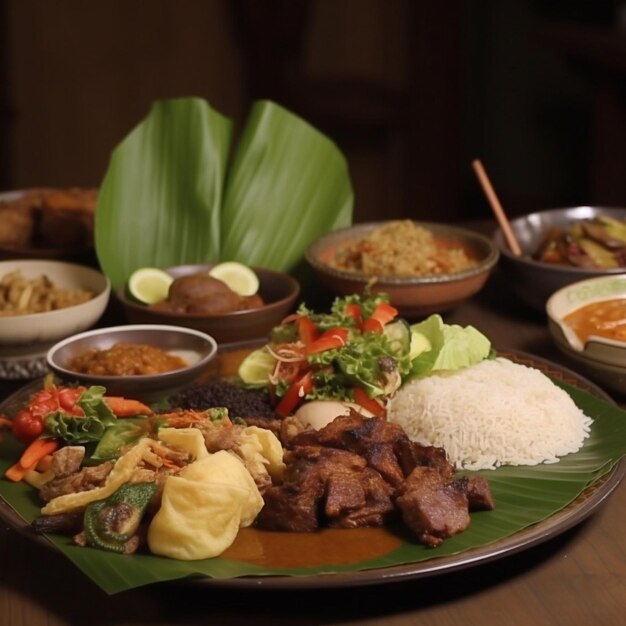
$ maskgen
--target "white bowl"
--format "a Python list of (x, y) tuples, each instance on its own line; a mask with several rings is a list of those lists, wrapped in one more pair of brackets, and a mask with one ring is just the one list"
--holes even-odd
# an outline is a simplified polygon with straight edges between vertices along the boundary
[(599, 336), (592, 336), (584, 343), (579, 339), (568, 325), (564, 322), (564, 318), (570, 313), (588, 304), (616, 298), (626, 298), (626, 273), (592, 278), (576, 282), (561, 288), (551, 295), (546, 304), (549, 331), (557, 347), (591, 377), (612, 390), (626, 395), (626, 342)]
[(97, 322), (104, 312), (108, 303), (110, 294), (110, 282), (101, 272), (86, 266), (61, 261), (21, 259), (23, 260), (0, 261), (0, 278), (19, 269), (25, 278), (31, 279), (46, 275), (57, 288), (82, 289), (91, 291), (96, 295), (84, 303), (53, 311), (22, 315), (0, 316), (0, 346), (17, 346), (50, 343), (89, 328)]

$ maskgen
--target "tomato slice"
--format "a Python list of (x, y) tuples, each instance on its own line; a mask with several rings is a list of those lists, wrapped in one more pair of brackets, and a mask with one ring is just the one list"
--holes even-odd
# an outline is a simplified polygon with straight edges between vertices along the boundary
[(313, 372), (310, 370), (293, 383), (289, 388), (276, 407), (276, 412), (282, 417), (287, 417), (306, 395), (312, 391), (313, 387)]
[(306, 354), (308, 355), (317, 353), (332, 349), (339, 348), (346, 344), (348, 340), (349, 333), (347, 329), (340, 327), (334, 327), (327, 330), (316, 340), (307, 347)]
[(37, 438), (44, 430), (43, 417), (34, 414), (27, 409), (22, 409), (17, 413), (13, 419), (12, 426), (13, 433), (16, 438), (22, 442), (27, 443)]
[(345, 312), (348, 316), (352, 317), (357, 325), (361, 323), (362, 317), (362, 312), (361, 308), (358, 304), (352, 303), (348, 303), (345, 308)]
[(398, 310), (385, 301), (380, 301), (376, 306), (370, 318), (377, 320), (384, 326), (392, 320), (398, 315)]
[(364, 321), (361, 325), (361, 331), (365, 333), (366, 332), (373, 332), (378, 334), (382, 334), (383, 330), (383, 324), (378, 320), (370, 317)]
[(355, 402), (360, 406), (369, 411), (374, 415), (378, 417), (382, 416), (385, 411), (384, 407), (374, 398), (370, 397), (368, 393), (361, 387), (355, 387), (353, 393)]
[(305, 346), (311, 345), (315, 340), (319, 338), (320, 333), (315, 324), (309, 317), (303, 315), (298, 319), (297, 324), (299, 338)]

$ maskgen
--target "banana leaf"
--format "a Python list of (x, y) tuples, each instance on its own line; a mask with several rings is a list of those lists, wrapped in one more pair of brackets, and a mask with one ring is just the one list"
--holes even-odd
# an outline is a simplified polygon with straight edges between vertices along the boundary
[(271, 101), (258, 101), (253, 104), (239, 144), (233, 148), (233, 123), (199, 97), (156, 101), (144, 120), (125, 137), (113, 151), (100, 190), (95, 221), (95, 243), (99, 264), (116, 289), (124, 286), (134, 269), (147, 266), (165, 267), (190, 263), (210, 263), (229, 260), (290, 272), (300, 262), (308, 245), (326, 231), (351, 224), (353, 196), (346, 159), (332, 141), (300, 118)]
[[(496, 502), (495, 510), (472, 514), (472, 523), (466, 531), (445, 541), (437, 548), (426, 548), (415, 543), (401, 528), (367, 529), (396, 534), (399, 544), (385, 555), (374, 554), (357, 562), (336, 564), (325, 546), (323, 532), (317, 535), (319, 554), (328, 554), (327, 563), (295, 567), (260, 565), (251, 562), (223, 557), (191, 562), (180, 561), (143, 554), (127, 556), (72, 545), (71, 539), (49, 536), (51, 543), (107, 593), (112, 594), (133, 588), (158, 582), (186, 579), (210, 578), (222, 580), (245, 576), (318, 576), (331, 573), (352, 574), (411, 564), (428, 563), (491, 546), (495, 555), (505, 542), (543, 522), (549, 523), (551, 517), (557, 517), (586, 497), (586, 490), (596, 489), (626, 453), (626, 413), (614, 405), (587, 392), (556, 379), (584, 412), (594, 418), (590, 436), (581, 450), (564, 457), (556, 464), (527, 467), (505, 467), (480, 473), (488, 479)], [(39, 507), (34, 490), (26, 485), (0, 480), (0, 510), (6, 519), (7, 508), (20, 514), (16, 522), (13, 518), (8, 522), (28, 533), (28, 523), (38, 515)], [(20, 447), (10, 436), (0, 443), (0, 471), (4, 472), (17, 458)], [(33, 391), (32, 387), (23, 390), (0, 406), (1, 413), (8, 414)], [(240, 532), (256, 532), (250, 528)]]

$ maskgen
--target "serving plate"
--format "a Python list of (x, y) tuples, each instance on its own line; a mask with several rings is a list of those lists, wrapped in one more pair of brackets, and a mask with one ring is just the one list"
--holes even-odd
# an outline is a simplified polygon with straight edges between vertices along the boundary
[[(580, 407), (595, 419), (591, 434), (581, 451), (563, 458), (560, 463), (547, 466), (508, 468), (482, 472), (490, 481), (497, 505), (495, 511), (474, 513), (469, 529), (434, 549), (415, 544), (401, 528), (345, 530), (329, 529), (313, 534), (275, 533), (253, 529), (243, 529), (232, 546), (221, 557), (195, 562), (183, 562), (146, 555), (122, 556), (74, 546), (68, 538), (35, 536), (31, 533), (26, 519), (32, 516), (34, 490), (0, 481), (0, 516), (7, 524), (44, 545), (58, 548), (109, 594), (154, 582), (174, 581), (187, 585), (207, 585), (248, 589), (268, 588), (281, 590), (364, 586), (439, 575), (509, 556), (555, 537), (579, 523), (601, 506), (620, 483), (626, 472), (626, 416), (601, 389), (573, 372), (544, 360), (523, 353), (501, 352), (503, 356), (540, 369), (564, 386)], [(546, 483), (555, 482), (559, 500), (546, 508), (542, 498), (535, 498), (514, 487), (520, 479), (539, 480), (543, 489)], [(10, 413), (35, 387), (33, 382), (0, 404), (0, 412)], [(7, 462), (5, 449), (0, 448), (0, 462)]]

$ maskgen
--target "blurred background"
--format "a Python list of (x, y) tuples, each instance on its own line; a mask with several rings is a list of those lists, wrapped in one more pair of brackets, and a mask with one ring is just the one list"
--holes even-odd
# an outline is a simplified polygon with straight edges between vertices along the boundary
[(448, 3), (419, 0), (149, 0), (0, 0), (0, 190), (41, 186), (99, 186), (112, 149), (146, 114), (155, 99), (200, 95), (241, 126), (252, 100), (267, 97), (293, 110), (334, 139), (347, 157), (355, 191), (355, 221), (406, 217), (444, 221), (490, 217), (490, 211), (470, 168), (472, 158), (481, 158), (508, 213), (515, 215), (543, 208), (581, 204), (626, 206), (626, 3), (601, 0), (454, 0)]

